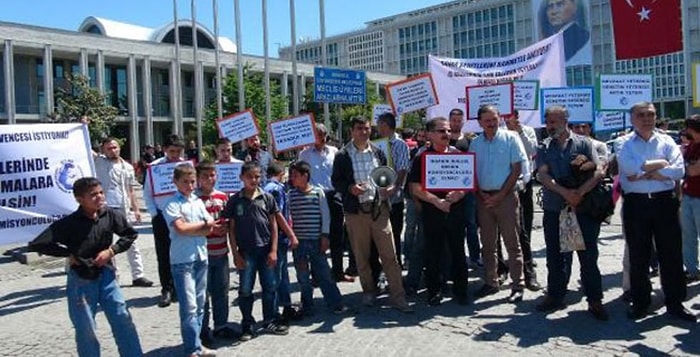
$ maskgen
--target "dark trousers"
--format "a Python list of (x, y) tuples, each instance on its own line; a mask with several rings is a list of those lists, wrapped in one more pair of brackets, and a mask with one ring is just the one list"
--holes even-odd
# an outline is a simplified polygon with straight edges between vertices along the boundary
[[(560, 252), (559, 218), (560, 212), (544, 210), (543, 223), (546, 247), (546, 256), (548, 273), (547, 280), (547, 293), (549, 297), (559, 301), (563, 300), (567, 291), (567, 287), (571, 274), (571, 270), (573, 255), (572, 251), (564, 253)], [(577, 219), (583, 235), (585, 250), (576, 252), (581, 266), (581, 279), (585, 294), (589, 303), (602, 301), (602, 278), (597, 263), (599, 253), (597, 244), (600, 230), (600, 222), (585, 214), (577, 214)]]
[(152, 223), (158, 267), (159, 278), (161, 286), (161, 292), (169, 291), (174, 292), (174, 287), (170, 264), (170, 244), (169, 229), (161, 212), (152, 218)]
[(391, 204), (390, 223), (392, 228), (393, 236), (397, 259), (400, 266), (403, 266), (402, 259), (401, 237), (403, 229), (404, 221), (404, 214), (405, 204), (402, 199), (402, 202)]
[(478, 231), (476, 196), (473, 192), (470, 192), (465, 195), (464, 202), (466, 222), (466, 241), (470, 260), (474, 262), (481, 260), (481, 249)]
[(451, 262), (451, 274), (454, 285), (453, 292), (456, 297), (465, 297), (467, 292), (467, 273), (464, 240), (465, 223), (464, 218), (464, 209), (462, 205), (453, 206), (449, 213), (444, 213), (431, 205), (425, 204), (422, 214), (424, 234), (424, 240), (425, 254), (424, 259), (426, 267), (426, 285), (429, 297), (439, 293), (442, 287), (441, 270), (441, 263), (445, 258), (445, 243), (449, 247), (448, 251)]
[(669, 193), (669, 197), (659, 198), (649, 198), (644, 195), (628, 194), (624, 196), (622, 213), (626, 240), (628, 246), (630, 259), (630, 278), (632, 298), (634, 306), (647, 307), (651, 304), (651, 286), (649, 278), (649, 265), (652, 248), (652, 239), (655, 244), (660, 267), (661, 282), (667, 306), (677, 306), (686, 298), (686, 286), (684, 281), (681, 232), (678, 213), (679, 207), (679, 201)]
[(332, 271), (332, 277), (336, 279), (343, 276), (343, 259), (346, 246), (346, 241), (343, 223), (344, 222), (343, 209), (342, 203), (339, 198), (335, 198), (335, 191), (326, 191), (325, 194), (330, 213), (330, 234), (329, 234)]

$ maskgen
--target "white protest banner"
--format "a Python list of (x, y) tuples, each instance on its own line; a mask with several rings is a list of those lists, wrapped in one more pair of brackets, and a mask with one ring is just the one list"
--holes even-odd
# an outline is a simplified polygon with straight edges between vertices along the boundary
[(522, 80), (513, 82), (514, 90), (513, 100), (514, 104), (514, 109), (521, 110), (538, 110), (539, 98), (539, 80)]
[(387, 165), (393, 167), (393, 160), (391, 151), (389, 147), (389, 139), (387, 138), (379, 138), (381, 139), (376, 139), (371, 142), (381, 149), (384, 153), (387, 159)]
[(293, 117), (276, 121), (269, 124), (270, 132), (275, 150), (277, 153), (314, 144), (316, 141), (316, 133), (313, 114), (309, 113), (297, 117)]
[(250, 137), (256, 136), (260, 132), (257, 121), (251, 109), (247, 109), (247, 110), (224, 117), (216, 122), (219, 132), (219, 137), (225, 138), (229, 139), (232, 143), (238, 142)]
[(411, 112), (430, 107), (439, 104), (439, 101), (434, 83), (431, 74), (428, 73), (416, 76), (407, 79), (386, 85), (386, 91), (394, 113), (398, 116)]
[(240, 177), (241, 169), (243, 165), (243, 161), (236, 160), (236, 161), (228, 163), (219, 163), (215, 164), (217, 176), (215, 187), (218, 190), (230, 194), (236, 193), (243, 188), (243, 183)]
[(595, 114), (594, 99), (594, 91), (593, 87), (565, 87), (563, 88), (545, 88), (541, 89), (541, 103), (542, 121), (544, 124), (544, 112), (549, 106), (556, 105), (564, 106), (567, 110), (569, 114), (569, 123), (584, 122), (593, 122)]
[(651, 74), (601, 74), (596, 85), (596, 97), (598, 105), (598, 110), (627, 111), (633, 104), (644, 101), (651, 102), (653, 97), (653, 82)]
[[(372, 116), (370, 126), (377, 126), (377, 120), (379, 116), (385, 113), (393, 113), (393, 110), (390, 104), (374, 104), (372, 112)], [(395, 116), (396, 124), (396, 128), (403, 128), (403, 115)]]
[(193, 161), (180, 161), (178, 162), (164, 163), (148, 166), (151, 189), (153, 196), (161, 196), (171, 194), (177, 191), (177, 189), (173, 181), (173, 174), (175, 167), (182, 165), (189, 165), (194, 166)]
[(505, 83), (503, 84), (476, 86), (472, 86), (466, 87), (467, 111), (467, 119), (478, 119), (478, 111), (481, 106), (486, 105), (494, 105), (498, 110), (501, 117), (513, 115), (513, 83)]
[(593, 128), (595, 132), (599, 132), (617, 130), (622, 130), (625, 126), (625, 112), (599, 111), (597, 111)]
[(35, 238), (53, 222), (75, 211), (78, 205), (73, 195), (73, 183), (81, 177), (95, 177), (95, 172), (87, 126), (80, 124), (22, 124), (20, 125), (0, 125), (0, 245), (29, 242)]
[[(559, 87), (566, 86), (565, 64), (562, 33), (558, 33), (506, 57), (474, 59), (460, 59), (429, 56), (429, 69), (435, 82), (440, 103), (428, 109), (428, 118), (439, 116), (447, 117), (453, 108), (464, 108), (466, 101), (464, 88), (469, 86), (495, 84), (520, 80), (539, 80), (540, 87)], [(539, 111), (533, 111), (525, 110), (520, 112), (520, 121), (525, 125), (537, 128), (542, 126)], [(482, 131), (476, 120), (467, 120), (462, 129), (463, 132), (478, 132)]]
[(423, 167), (421, 180), (423, 189), (431, 192), (440, 191), (471, 191), (475, 189), (475, 154), (471, 153), (451, 153), (447, 154), (439, 153), (427, 153), (423, 155), (422, 167)]

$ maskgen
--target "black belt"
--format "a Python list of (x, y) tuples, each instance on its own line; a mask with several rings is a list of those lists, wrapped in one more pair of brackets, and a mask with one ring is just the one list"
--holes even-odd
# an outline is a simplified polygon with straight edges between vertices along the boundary
[(501, 191), (499, 190), (483, 190), (480, 192), (487, 194), (495, 194)]
[(676, 198), (675, 190), (667, 190), (665, 191), (645, 193), (627, 193), (623, 196), (626, 198), (645, 199), (653, 200), (651, 199), (661, 199)]

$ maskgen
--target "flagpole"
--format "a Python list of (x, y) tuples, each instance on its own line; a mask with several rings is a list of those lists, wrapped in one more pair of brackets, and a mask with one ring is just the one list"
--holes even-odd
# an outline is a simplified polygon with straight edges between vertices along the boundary
[[(328, 64), (327, 53), (326, 35), (325, 22), (325, 0), (319, 0), (320, 27), (321, 35), (321, 64), (324, 68)], [(331, 130), (330, 122), (329, 103), (323, 103), (323, 108), (324, 122), (327, 130)]]
[(202, 92), (202, 81), (198, 55), (198, 40), (197, 38), (198, 28), (196, 20), (196, 0), (191, 0), (192, 30), (193, 56), (194, 80), (194, 98), (196, 130), (197, 140), (197, 145), (200, 161), (202, 158), (202, 111), (202, 100), (201, 96)]
[(299, 115), (299, 94), (298, 90), (299, 86), (298, 79), (297, 63), (296, 48), (296, 35), (295, 12), (295, 0), (290, 0), (290, 22), (291, 42), (292, 64), (292, 82), (293, 102), (292, 100), (293, 108), (293, 113), (295, 116)]
[(175, 87), (175, 91), (174, 106), (175, 110), (173, 114), (174, 122), (174, 128), (173, 132), (180, 135), (183, 131), (181, 116), (182, 112), (181, 102), (182, 102), (181, 98), (182, 94), (181, 89), (181, 67), (180, 46), (179, 29), (177, 9), (177, 0), (173, 0), (173, 19), (174, 29), (175, 55), (176, 60), (174, 82), (170, 84)]
[(245, 87), (244, 87), (242, 55), (241, 56), (242, 48), (241, 21), (240, 16), (240, 0), (234, 0), (234, 10), (235, 14), (234, 17), (235, 21), (236, 37), (236, 59), (238, 78), (238, 94), (239, 110), (241, 111), (245, 110)]
[(268, 123), (271, 121), (271, 104), (270, 81), (269, 61), (268, 40), (268, 34), (267, 11), (267, 0), (262, 0), (262, 14), (263, 36), (264, 69), (264, 78), (265, 100), (266, 112), (265, 110), (266, 119)]
[(222, 86), (222, 77), (220, 59), (220, 50), (219, 35), (218, 12), (218, 4), (217, 0), (212, 0), (214, 29), (216, 42), (215, 47), (215, 55), (216, 77), (216, 84), (217, 106), (217, 118), (223, 118), (223, 109)]

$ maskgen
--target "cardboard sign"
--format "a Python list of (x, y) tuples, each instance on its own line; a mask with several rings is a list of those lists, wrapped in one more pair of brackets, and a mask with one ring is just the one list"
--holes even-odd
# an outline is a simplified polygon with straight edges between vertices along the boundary
[(593, 87), (565, 87), (563, 88), (545, 88), (541, 89), (541, 101), (542, 123), (544, 123), (544, 113), (547, 108), (554, 105), (559, 105), (565, 107), (569, 113), (569, 123), (584, 122), (593, 122), (595, 116), (594, 95), (594, 91)]
[(651, 102), (653, 97), (653, 84), (652, 75), (648, 74), (600, 74), (597, 86), (597, 101), (599, 110), (628, 111), (634, 104), (642, 101)]
[(494, 105), (498, 110), (501, 117), (513, 115), (513, 83), (504, 83), (504, 84), (477, 86), (470, 86), (466, 87), (467, 115), (467, 119), (478, 119), (478, 111), (481, 106), (486, 105)]
[(217, 190), (230, 194), (236, 193), (243, 188), (243, 183), (240, 177), (241, 169), (243, 165), (243, 161), (235, 161), (228, 163), (219, 163), (215, 164), (217, 175), (217, 180), (215, 186)]
[(514, 81), (513, 84), (514, 89), (513, 102), (514, 109), (521, 110), (537, 110), (539, 102), (539, 80), (523, 80), (519, 81)]
[(401, 81), (389, 84), (386, 88), (393, 111), (398, 116), (407, 113), (430, 107), (440, 103), (439, 102), (431, 74), (424, 74)]
[(476, 183), (475, 166), (475, 154), (471, 153), (427, 153), (423, 155), (422, 169), (422, 186), (425, 191), (471, 191), (475, 190)]
[(281, 152), (309, 145), (313, 145), (316, 141), (316, 133), (313, 114), (309, 113), (299, 116), (280, 120), (269, 124), (273, 144), (276, 152)]
[(153, 196), (161, 196), (171, 194), (177, 191), (177, 189), (173, 181), (173, 174), (175, 167), (182, 165), (187, 165), (194, 166), (193, 161), (181, 161), (177, 162), (165, 163), (148, 166), (151, 189)]
[(251, 109), (248, 109), (242, 112), (236, 113), (221, 119), (216, 122), (220, 137), (229, 139), (233, 143), (238, 142), (250, 137), (256, 136), (260, 132), (257, 121)]

